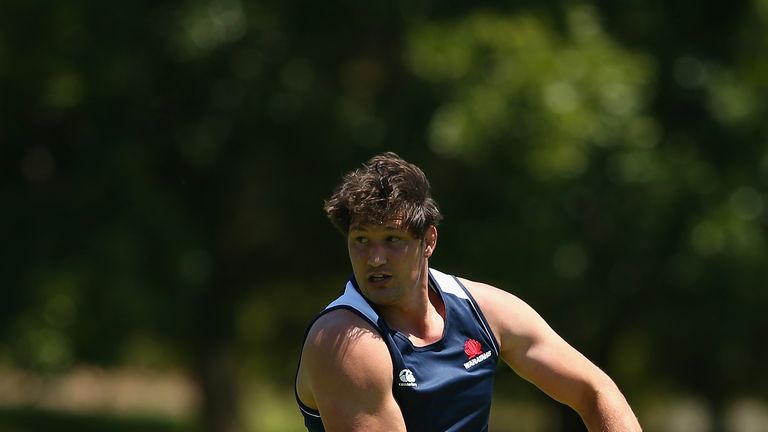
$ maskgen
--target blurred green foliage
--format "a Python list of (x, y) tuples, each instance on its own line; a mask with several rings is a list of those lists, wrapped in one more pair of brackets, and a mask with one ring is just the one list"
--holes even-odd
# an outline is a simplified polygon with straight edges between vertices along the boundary
[[(76, 363), (188, 369), (201, 386), (208, 430), (228, 430), (211, 419), (237, 415), (238, 375), (290, 386), (306, 322), (337, 293), (349, 270), (342, 240), (324, 219), (320, 206), (342, 174), (377, 152), (393, 150), (425, 168), (446, 216), (434, 266), (511, 290), (531, 303), (559, 332), (612, 375), (632, 399), (663, 392), (696, 393), (716, 412), (740, 394), (768, 397), (766, 334), (768, 131), (768, 1), (717, 2), (706, 6), (692, 2), (450, 2), (333, 3), (220, 0), (102, 2), (9, 1), (0, 4), (0, 172), (3, 296), (0, 306), (0, 360), (43, 373), (63, 373)], [(530, 397), (533, 391), (507, 374), (499, 385), (502, 394)]]

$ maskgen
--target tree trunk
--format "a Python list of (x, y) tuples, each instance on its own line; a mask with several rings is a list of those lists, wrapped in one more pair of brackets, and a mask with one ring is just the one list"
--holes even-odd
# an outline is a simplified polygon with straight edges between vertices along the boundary
[(239, 415), (238, 394), (235, 359), (230, 350), (220, 345), (199, 352), (196, 374), (201, 393), (201, 420), (204, 432), (236, 432), (239, 428)]

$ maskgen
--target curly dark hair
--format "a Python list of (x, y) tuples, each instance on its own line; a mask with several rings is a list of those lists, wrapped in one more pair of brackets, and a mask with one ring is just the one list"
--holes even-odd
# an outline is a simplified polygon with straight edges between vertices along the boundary
[(402, 227), (417, 238), (423, 238), (430, 225), (437, 226), (442, 218), (438, 205), (431, 196), (430, 185), (424, 173), (419, 167), (404, 160), (394, 153), (388, 152), (373, 157), (364, 164), (362, 168), (347, 173), (331, 197), (324, 202), (324, 210), (334, 226), (346, 236), (352, 223), (383, 223), (397, 218), (402, 221)]

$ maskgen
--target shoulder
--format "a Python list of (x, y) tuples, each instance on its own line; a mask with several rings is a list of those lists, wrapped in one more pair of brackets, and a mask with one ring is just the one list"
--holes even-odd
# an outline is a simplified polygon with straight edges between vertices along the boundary
[(534, 339), (549, 331), (549, 326), (543, 319), (532, 307), (519, 297), (509, 292), (491, 285), (462, 278), (458, 278), (474, 298), (492, 329), (500, 340), (502, 351), (508, 351), (514, 347), (520, 348), (528, 345)]
[(344, 309), (337, 309), (324, 314), (315, 321), (308, 332), (305, 344), (305, 351), (316, 357), (323, 357), (327, 360), (344, 363), (361, 355), (374, 355), (387, 354), (388, 359), (388, 349), (379, 332), (369, 322), (350, 310)]
[(402, 417), (392, 395), (393, 373), (392, 361), (386, 343), (375, 328), (367, 321), (355, 313), (345, 309), (337, 309), (320, 316), (311, 327), (303, 348), (297, 379), (297, 394), (302, 402), (311, 408), (318, 409), (327, 428), (332, 429), (377, 431), (382, 430), (406, 430), (402, 427)]
[(319, 383), (327, 381), (351, 381), (359, 385), (380, 382), (391, 385), (392, 373), (392, 361), (386, 344), (377, 330), (367, 321), (355, 313), (345, 309), (338, 309), (327, 313), (319, 317), (310, 328), (303, 348), (301, 364), (302, 373), (307, 374), (312, 382)]
[(464, 285), (486, 315), (491, 315), (485, 317), (492, 319), (498, 314), (508, 315), (511, 312), (527, 313), (532, 309), (527, 303), (517, 296), (509, 292), (488, 284), (457, 277), (458, 280)]

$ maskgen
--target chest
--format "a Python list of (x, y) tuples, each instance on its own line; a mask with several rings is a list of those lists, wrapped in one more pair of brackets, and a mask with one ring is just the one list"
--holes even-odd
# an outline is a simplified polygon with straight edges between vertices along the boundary
[(487, 336), (475, 323), (455, 320), (446, 322), (444, 337), (436, 343), (423, 347), (417, 347), (401, 334), (393, 334), (392, 341), (396, 348), (393, 358), (395, 369), (393, 392), (401, 408), (409, 430), (439, 430), (444, 431), (459, 427), (466, 428), (457, 430), (481, 430), (488, 418), (493, 390), (493, 382), (498, 360), (498, 356)]

